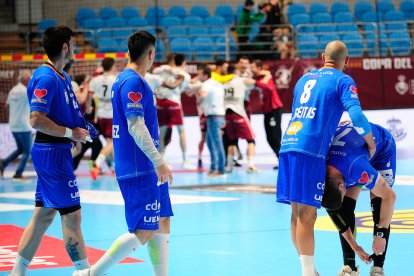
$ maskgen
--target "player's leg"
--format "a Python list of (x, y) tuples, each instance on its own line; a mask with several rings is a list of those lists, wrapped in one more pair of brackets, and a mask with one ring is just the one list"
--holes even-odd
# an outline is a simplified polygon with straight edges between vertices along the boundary
[(277, 110), (272, 110), (271, 112), (265, 113), (264, 119), (265, 129), (267, 141), (269, 145), (277, 157), (279, 157), (280, 146), (281, 136), (281, 128), (280, 124), (281, 120), (281, 113), (280, 109), (275, 109)]
[(30, 153), (32, 145), (32, 135), (30, 131), (28, 132), (20, 132), (19, 134), (19, 138), (21, 146), (22, 154), (21, 159), (18, 166), (14, 177), (17, 178), (22, 178), (22, 175), (25, 168), (28, 160), (30, 156)]
[(227, 161), (226, 172), (232, 172), (234, 168), (234, 162), (233, 164), (234, 157), (237, 153), (237, 148), (236, 143), (237, 145), (237, 140), (233, 140), (229, 141), (229, 144), (227, 148)]
[(154, 272), (154, 276), (168, 276), (168, 261), (169, 257), (170, 237), (170, 218), (173, 214), (170, 200), (168, 183), (160, 186), (160, 216), (159, 229), (157, 233), (147, 242), (147, 247), (153, 267)]
[(297, 243), (296, 234), (298, 215), (298, 207), (296, 202), (292, 202), (291, 205), (292, 212), (291, 215), (291, 238), (296, 250), (298, 254), (299, 256), (300, 254), (300, 252)]
[(23, 152), (23, 148), (22, 143), (21, 144), (18, 134), (19, 133), (13, 132), (12, 133), (16, 143), (17, 149), (15, 150), (1, 162), (0, 163), (0, 169), (2, 173), (0, 174), (3, 174), (3, 171), (8, 165), (10, 163), (16, 159), (17, 159), (19, 155)]
[(103, 163), (106, 161), (107, 157), (111, 155), (113, 151), (113, 139), (110, 137), (106, 137), (105, 140), (106, 140), (106, 144), (102, 149), (99, 154), (95, 162), (96, 166), (99, 168), (101, 168)]
[(66, 250), (69, 256), (74, 264), (76, 270), (86, 269), (89, 266), (85, 248), (85, 244), (81, 229), (81, 213), (80, 206), (73, 206), (75, 207), (64, 208), (58, 209), (61, 215), (61, 219), (63, 235)]
[(165, 139), (167, 132), (167, 125), (160, 125), (159, 129), (160, 133), (159, 151), (162, 156), (164, 157), (166, 148)]
[(45, 208), (39, 206), (34, 209), (34, 213), (29, 223), (26, 227), (20, 240), (18, 248), (18, 254), (16, 258), (15, 264), (10, 274), (12, 276), (19, 275), (25, 275), (30, 263), (34, 256), (42, 240), (44, 234), (52, 222), (56, 214), (56, 210), (51, 208)]
[(202, 131), (201, 134), (201, 138), (198, 145), (198, 169), (202, 169), (203, 165), (202, 164), (202, 154), (204, 147), (204, 145), (206, 141), (206, 131)]
[(297, 204), (298, 210), (297, 224), (296, 227), (296, 239), (298, 248), (300, 253), (300, 257), (302, 265), (302, 276), (308, 276), (317, 275), (314, 263), (314, 225), (316, 220), (317, 214), (316, 212), (317, 208), (313, 206), (306, 205), (299, 203)]
[(207, 119), (207, 144), (210, 154), (210, 168), (209, 175), (211, 175), (215, 173), (217, 169), (217, 165), (218, 159), (216, 150), (215, 145), (213, 141), (213, 131), (215, 126), (213, 125), (214, 120), (213, 116), (208, 116)]
[(182, 125), (177, 125), (178, 134), (179, 134), (180, 145), (182, 153), (182, 158), (183, 162), (182, 163), (182, 167), (185, 168), (191, 169), (191, 168), (187, 166), (189, 165), (187, 157), (187, 146), (185, 133), (184, 126)]

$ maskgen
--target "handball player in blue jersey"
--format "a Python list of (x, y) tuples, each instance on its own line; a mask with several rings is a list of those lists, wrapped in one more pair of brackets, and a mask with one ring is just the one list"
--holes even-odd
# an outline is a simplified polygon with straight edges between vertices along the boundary
[(355, 264), (355, 252), (363, 261), (369, 261), (369, 257), (361, 247), (355, 241), (356, 230), (354, 213), (357, 199), (363, 185), (370, 190), (371, 202), (374, 224), (374, 238), (372, 249), (376, 256), (373, 257), (374, 264), (370, 272), (370, 276), (379, 276), (384, 275), (383, 268), (390, 231), (390, 221), (393, 213), (396, 196), (392, 188), (395, 179), (396, 167), (396, 145), (391, 133), (379, 125), (370, 123), (372, 132), (376, 145), (376, 154), (369, 160), (369, 153), (363, 140), (350, 122), (343, 122), (337, 128), (335, 137), (332, 143), (327, 160), (327, 175), (324, 194), (322, 202), (322, 206), (326, 208), (332, 220), (339, 230), (344, 260), (344, 265), (338, 275), (343, 276), (349, 276), (360, 275)]
[(155, 276), (168, 276), (168, 259), (170, 224), (169, 217), (173, 215), (168, 190), (168, 183), (172, 183), (172, 173), (158, 151), (159, 139), (159, 131), (155, 95), (144, 79), (145, 74), (152, 66), (155, 56), (155, 37), (143, 30), (130, 36), (128, 41), (129, 61), (126, 67), (116, 80), (112, 88), (113, 120), (113, 136), (115, 165), (115, 171), (121, 192), (125, 202), (125, 214), (129, 232), (116, 239), (111, 247), (98, 262), (89, 269), (75, 271), (74, 275), (104, 275), (109, 268), (142, 246), (146, 243), (152, 262)]
[(370, 157), (375, 153), (375, 143), (372, 136), (370, 125), (362, 112), (357, 93), (356, 85), (352, 78), (342, 72), (349, 58), (346, 46), (340, 41), (333, 41), (328, 43), (322, 57), (324, 64), (322, 68), (313, 70), (299, 79), (294, 89), (294, 95), (291, 119), (282, 140), (279, 163), (279, 170), (277, 184), (277, 201), (282, 203), (291, 204), (292, 211), (291, 224), (291, 237), (301, 260), (303, 276), (311, 276), (318, 275), (314, 265), (314, 224), (316, 220), (317, 210), (321, 205), (324, 187), (326, 167), (326, 157), (337, 126), (344, 110), (348, 111), (356, 129), (366, 142), (370, 151)]
[(43, 36), (43, 46), (48, 57), (47, 61), (41, 66), (35, 70), (27, 87), (27, 91), (30, 108), (30, 125), (37, 130), (35, 141), (32, 150), (32, 159), (38, 178), (35, 197), (36, 206), (31, 220), (24, 231), (19, 244), (18, 253), (14, 267), (10, 275), (26, 275), (28, 267), (39, 246), (45, 232), (52, 222), (58, 211), (61, 217), (64, 242), (68, 253), (76, 269), (82, 269), (88, 266), (83, 237), (80, 226), (81, 220), (81, 210), (79, 192), (74, 172), (71, 151), (73, 141), (85, 142), (90, 139), (88, 128), (73, 91), (69, 75), (63, 71), (64, 66), (73, 58), (74, 33), (68, 27), (62, 26), (47, 28)]

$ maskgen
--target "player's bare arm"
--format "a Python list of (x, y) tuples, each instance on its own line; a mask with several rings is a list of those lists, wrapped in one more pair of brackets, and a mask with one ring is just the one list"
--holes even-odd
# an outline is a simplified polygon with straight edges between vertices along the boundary
[(372, 131), (370, 131), (367, 135), (363, 136), (363, 138), (365, 141), (366, 142), (369, 153), (369, 159), (371, 159), (372, 158), (376, 151), (376, 144), (374, 139), (372, 135)]
[(63, 126), (58, 125), (45, 115), (46, 113), (38, 111), (32, 111), (30, 115), (30, 123), (33, 128), (46, 134), (57, 137), (66, 137), (71, 139), (75, 141), (85, 142), (88, 136), (89, 136), (89, 132), (85, 129), (79, 128), (69, 129)]
[(163, 86), (168, 88), (170, 89), (174, 89), (181, 85), (184, 80), (184, 76), (182, 75), (178, 75), (175, 81), (173, 82), (168, 82), (164, 81), (162, 84)]
[(362, 247), (358, 245), (352, 232), (350, 228), (348, 228), (344, 233), (343, 231), (342, 235), (348, 243), (353, 250), (358, 256), (360, 259), (366, 263), (370, 262), (371, 261), (370, 256), (369, 254), (365, 252), (365, 251)]
[(394, 192), (382, 176), (379, 176), (378, 182), (371, 191), (374, 195), (382, 199), (381, 204), (379, 225), (378, 226), (378, 230), (374, 239), (372, 247), (373, 250), (376, 255), (381, 255), (385, 250), (386, 245), (386, 241), (384, 237), (384, 231), (388, 231), (388, 230), (393, 213), (396, 196), (395, 192)]
[(136, 144), (151, 161), (153, 164), (157, 174), (160, 183), (162, 184), (168, 182), (172, 184), (173, 179), (171, 171), (166, 164), (161, 155), (156, 148), (146, 125), (143, 117), (134, 116), (128, 118), (128, 130), (131, 136), (133, 137)]

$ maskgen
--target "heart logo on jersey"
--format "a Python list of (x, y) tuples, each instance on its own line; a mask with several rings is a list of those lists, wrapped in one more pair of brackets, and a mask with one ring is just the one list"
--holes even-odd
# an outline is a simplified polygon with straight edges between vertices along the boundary
[(136, 92), (129, 92), (128, 94), (128, 98), (132, 100), (135, 103), (139, 102), (142, 98), (142, 94), (138, 92), (134, 93)]
[(356, 87), (354, 86), (350, 86), (350, 90), (357, 95), (358, 95), (358, 92)]
[(370, 180), (367, 172), (365, 171), (364, 171), (361, 176), (361, 177), (358, 181), (360, 182), (358, 183), (365, 184)]
[(40, 99), (44, 97), (47, 93), (47, 90), (45, 89), (35, 89), (34, 94), (38, 99)]

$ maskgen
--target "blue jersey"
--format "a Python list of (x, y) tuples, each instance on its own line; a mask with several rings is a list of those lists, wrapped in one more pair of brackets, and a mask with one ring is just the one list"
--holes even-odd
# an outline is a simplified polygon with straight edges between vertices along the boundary
[(72, 88), (71, 80), (68, 74), (64, 72), (61, 74), (49, 65), (43, 65), (34, 71), (33, 75), (27, 86), (27, 90), (30, 106), (30, 111), (38, 111), (46, 113), (47, 117), (60, 126), (64, 126), (72, 129), (77, 127), (86, 128), (86, 122), (75, 95)]
[(392, 186), (395, 174), (395, 142), (391, 133), (384, 128), (376, 124), (370, 123), (372, 132), (376, 145), (376, 152), (373, 157), (369, 160), (369, 153), (365, 141), (357, 132), (351, 122), (344, 122), (337, 128), (336, 133), (329, 152), (327, 164), (337, 169), (343, 175), (347, 189), (358, 184), (364, 185), (371, 190), (377, 181), (379, 171), (387, 182)]
[(292, 109), (292, 116), (287, 129), (283, 137), (281, 147), (280, 153), (294, 151), (299, 152), (319, 157), (325, 158), (328, 152), (330, 143), (331, 142), (337, 126), (345, 108), (346, 109), (353, 105), (360, 105), (357, 93), (356, 85), (352, 78), (342, 72), (335, 69), (327, 68), (320, 68), (312, 71), (304, 75), (297, 83), (294, 89), (294, 97)]
[(127, 118), (135, 116), (144, 118), (146, 126), (151, 136), (155, 146), (158, 148), (159, 144), (159, 131), (155, 95), (145, 80), (141, 76), (131, 69), (125, 69), (117, 78), (112, 88), (113, 122), (113, 137), (115, 164), (115, 170), (117, 179), (129, 178), (154, 172), (154, 167), (151, 161), (136, 144), (135, 141), (128, 131), (128, 127)]

